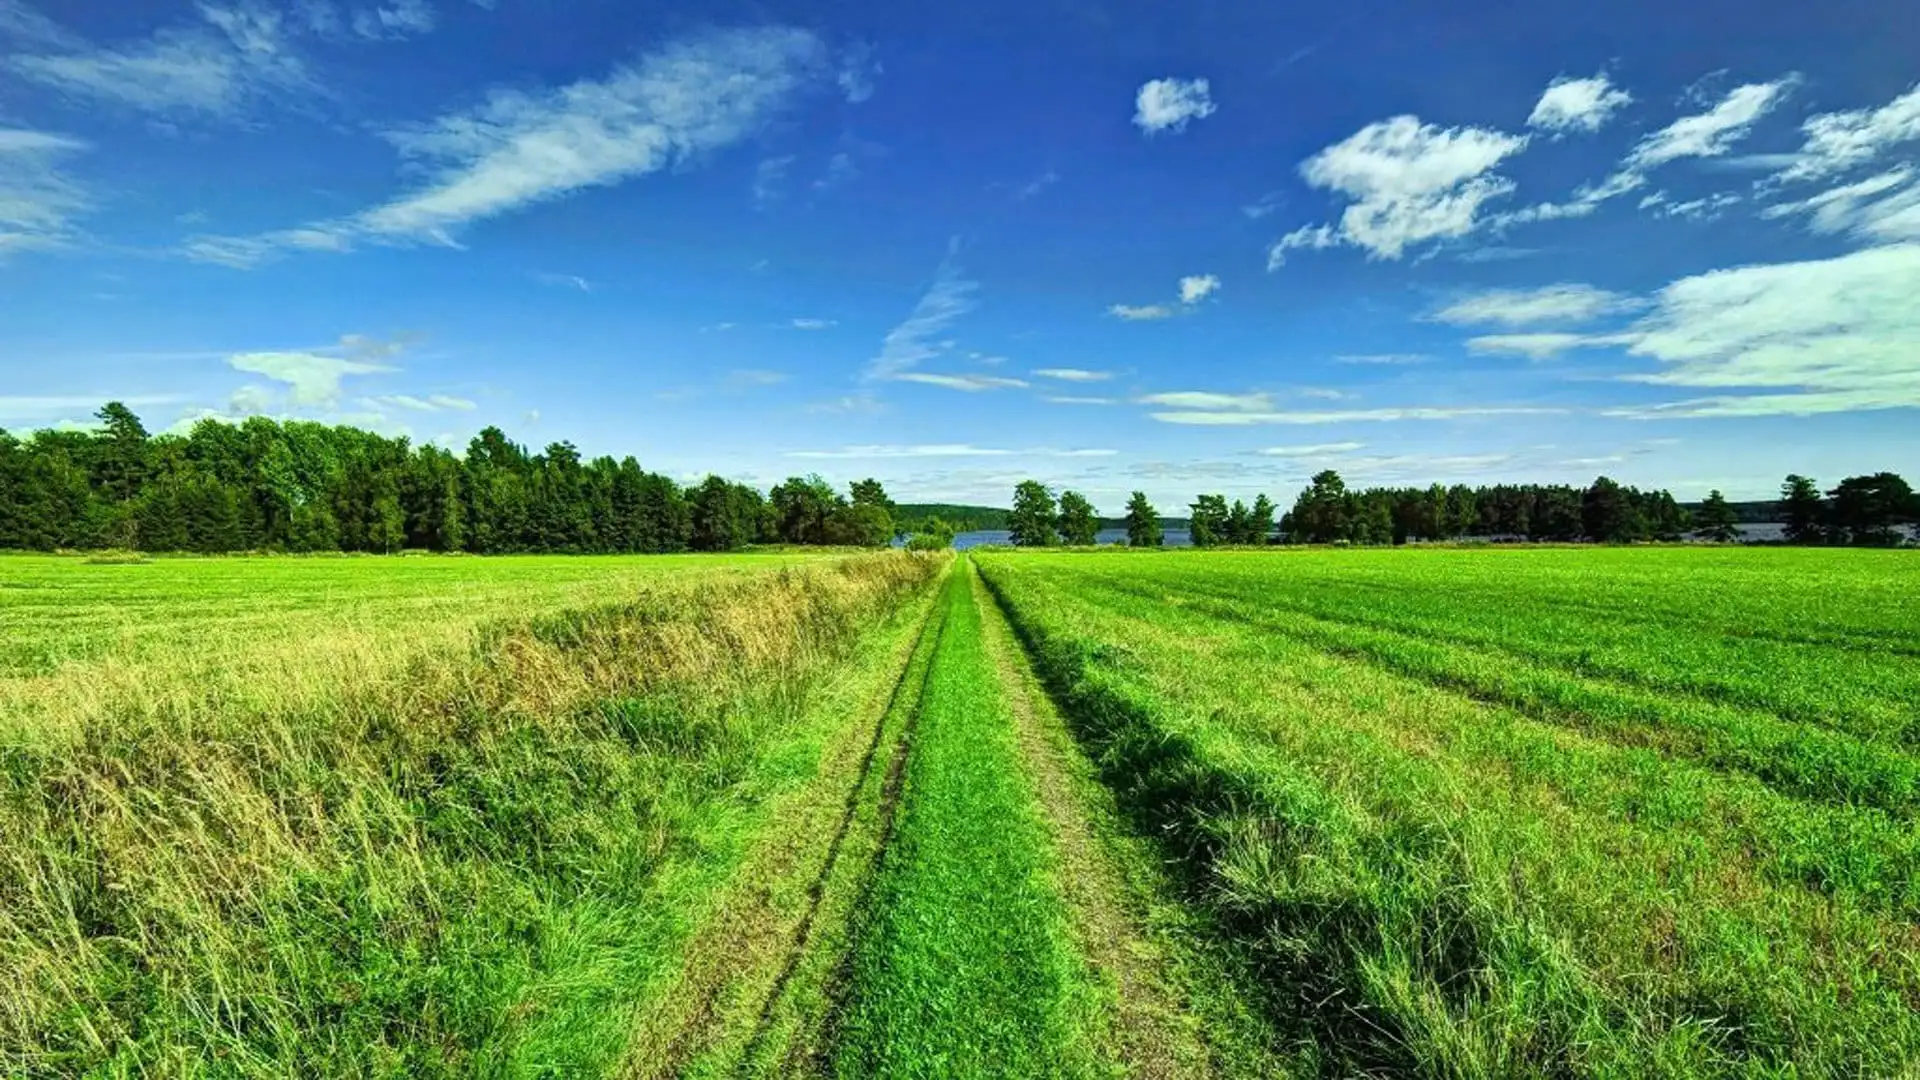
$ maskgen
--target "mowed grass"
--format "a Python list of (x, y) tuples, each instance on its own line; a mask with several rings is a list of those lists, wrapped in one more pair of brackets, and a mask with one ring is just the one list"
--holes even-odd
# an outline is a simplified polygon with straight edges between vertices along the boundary
[(1187, 868), (1189, 896), (1211, 908), (1275, 992), (1270, 1016), (1299, 1072), (1455, 1076), (1904, 1076), (1920, 1064), (1920, 875), (1912, 768), (1920, 561), (1896, 552), (1531, 549), (1454, 551), (980, 555), (982, 569), (1119, 802)]
[[(218, 637), (233, 654), (212, 654), (206, 641), (147, 641), (25, 678), (74, 684), (117, 664), (140, 677), (38, 717), (9, 713), (0, 770), (0, 1075), (590, 1075), (611, 1069), (625, 1048), (635, 1005), (670, 967), (694, 917), (762, 829), (768, 798), (806, 782), (858, 698), (892, 681), (887, 659), (943, 560), (889, 554), (786, 564), (631, 560), (632, 576), (543, 582), (536, 560), (432, 560), (494, 582), (523, 573), (486, 608), (445, 609), (456, 627), (409, 638), (406, 606), (383, 608), (386, 596), (425, 598), (412, 560), (327, 560), (324, 573), (361, 574), (365, 630), (334, 641), (327, 602), (298, 606), (292, 631)], [(46, 565), (43, 574), (162, 571), (185, 593), (193, 565), (258, 574), (257, 589), (322, 571), (322, 562), (226, 561), (122, 566)], [(221, 673), (210, 689), (174, 668)], [(229, 603), (254, 592), (231, 578)], [(330, 657), (320, 666), (300, 663), (307, 649)]]
[(983, 641), (982, 614), (974, 600), (971, 563), (961, 562), (949, 576), (942, 598), (937, 642), (911, 734), (897, 823), (874, 889), (868, 929), (855, 944), (845, 1017), (838, 1027), (832, 1070), (839, 1077), (1088, 1077), (1102, 1075), (1094, 1036), (1104, 993), (1074, 944), (1056, 876), (1060, 865), (1021, 757), (1009, 703)]

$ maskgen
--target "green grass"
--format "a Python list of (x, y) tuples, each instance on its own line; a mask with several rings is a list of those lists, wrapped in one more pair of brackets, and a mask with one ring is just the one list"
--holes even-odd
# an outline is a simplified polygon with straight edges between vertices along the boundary
[(970, 564), (962, 563), (947, 581), (938, 641), (912, 734), (897, 825), (875, 888), (871, 922), (855, 953), (848, 1011), (840, 1030), (833, 1071), (843, 1077), (1098, 1076), (1091, 1034), (1099, 997), (1093, 978), (1074, 948), (1054, 875), (1056, 861), (1020, 761), (1011, 715), (983, 643), (981, 615), (973, 600)]
[[(633, 1006), (673, 956), (704, 896), (727, 878), (775, 792), (805, 781), (824, 741), (847, 722), (845, 703), (829, 691), (854, 672), (884, 679), (878, 656), (939, 562), (887, 555), (782, 568), (715, 562), (635, 588), (598, 586), (598, 606), (537, 609), (510, 620), (465, 625), (436, 649), (376, 635), (358, 644), (393, 648), (364, 668), (393, 675), (342, 688), (308, 683), (314, 670), (293, 667), (286, 683), (243, 697), (100, 695), (64, 716), (54, 735), (0, 745), (0, 1032), (0, 1072), (9, 1075), (575, 1075), (603, 1071), (620, 1057)], [(386, 573), (410, 573), (406, 562), (345, 561), (374, 598)], [(164, 682), (170, 659), (200, 654), (159, 652), (127, 661)], [(227, 667), (271, 673), (258, 657), (232, 656)], [(277, 562), (219, 562), (271, 575)], [(270, 637), (260, 650), (282, 656), (290, 643)]]
[[(1214, 911), (1282, 995), (1272, 1010), (1302, 1070), (1460, 1076), (1575, 1075), (1785, 1076), (1900, 1075), (1920, 1060), (1920, 943), (1914, 929), (1916, 845), (1904, 750), (1915, 626), (1899, 598), (1920, 586), (1920, 562), (1889, 553), (1573, 550), (986, 556), (980, 561), (1111, 788), (1189, 869), (1190, 896)], [(1791, 648), (1779, 690), (1757, 673)], [(1594, 649), (1582, 651), (1572, 617), (1589, 623)]]

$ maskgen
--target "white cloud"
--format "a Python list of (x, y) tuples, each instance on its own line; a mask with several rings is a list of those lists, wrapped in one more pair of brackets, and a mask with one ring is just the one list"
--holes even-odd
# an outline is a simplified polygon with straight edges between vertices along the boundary
[(803, 318), (793, 318), (789, 325), (795, 329), (813, 331), (830, 329), (838, 325), (836, 320), (816, 318)]
[(1082, 405), (1099, 406), (1118, 404), (1118, 400), (1110, 397), (1096, 396), (1068, 395), (1042, 395), (1041, 400), (1049, 403), (1067, 405)]
[(918, 301), (910, 315), (887, 334), (880, 351), (867, 365), (864, 377), (870, 381), (894, 378), (941, 354), (944, 333), (951, 324), (974, 309), (977, 283), (963, 278), (950, 253), (937, 272), (933, 283)]
[(1059, 181), (1062, 176), (1052, 169), (1048, 169), (1033, 180), (1019, 187), (1014, 193), (1014, 201), (1026, 201), (1036, 196)]
[(1855, 183), (1836, 187), (1803, 200), (1771, 206), (1762, 212), (1763, 217), (1776, 218), (1805, 213), (1811, 229), (1824, 235), (1845, 232), (1870, 242), (1920, 240), (1920, 179), (1912, 167), (1905, 164)]
[(278, 404), (278, 396), (272, 389), (256, 384), (247, 384), (235, 390), (230, 396), (228, 406), (229, 411), (241, 417), (266, 414)]
[(1622, 338), (1612, 335), (1590, 335), (1566, 332), (1531, 332), (1479, 336), (1468, 339), (1466, 344), (1470, 351), (1483, 354), (1508, 354), (1521, 355), (1533, 360), (1549, 360), (1575, 348), (1624, 343)]
[[(435, 394), (424, 398), (412, 395), (398, 394), (372, 397), (363, 400), (375, 408), (395, 408), (418, 412), (470, 411), (478, 407), (472, 400), (445, 395)], [(350, 374), (370, 373), (363, 371), (357, 371)]]
[(1119, 304), (1109, 306), (1108, 313), (1117, 318), (1128, 321), (1149, 321), (1170, 318), (1175, 314), (1174, 308), (1166, 305), (1146, 305), (1138, 306)]
[(1172, 424), (1206, 426), (1292, 425), (1313, 425), (1362, 422), (1437, 421), (1506, 416), (1565, 414), (1565, 409), (1537, 407), (1471, 406), (1467, 407), (1405, 407), (1356, 410), (1304, 411), (1228, 411), (1188, 410), (1150, 414), (1154, 420)]
[(1271, 395), (1264, 393), (1235, 394), (1201, 391), (1176, 391), (1150, 394), (1137, 398), (1138, 403), (1190, 410), (1232, 410), (1255, 411), (1269, 410), (1272, 406)]
[(117, 400), (131, 408), (176, 404), (182, 400), (178, 395), (156, 395), (70, 394), (66, 395), (0, 395), (0, 420), (28, 420), (81, 410), (93, 412), (110, 400)]
[(795, 155), (782, 155), (761, 160), (756, 167), (752, 189), (752, 197), (755, 207), (763, 209), (779, 201), (784, 197), (784, 186), (788, 172), (795, 159)]
[(290, 388), (289, 400), (294, 406), (330, 406), (339, 400), (343, 376), (388, 373), (395, 368), (370, 362), (304, 352), (262, 352), (237, 354), (229, 357), (228, 364), (236, 370), (256, 374), (287, 384)]
[(69, 237), (71, 219), (91, 206), (89, 198), (57, 168), (61, 159), (90, 148), (85, 142), (66, 136), (27, 130), (0, 128), (0, 261), (11, 251), (60, 245)]
[(850, 446), (829, 450), (790, 451), (787, 456), (797, 458), (835, 460), (856, 460), (902, 458), (1000, 457), (1017, 456), (1067, 458), (1103, 457), (1116, 455), (1117, 451), (1109, 449), (1061, 449), (1043, 448), (1022, 450), (980, 447), (969, 444), (922, 444), (908, 445), (885, 444)]
[(1547, 323), (1579, 323), (1643, 306), (1636, 299), (1582, 284), (1557, 284), (1533, 289), (1496, 289), (1461, 298), (1434, 313), (1430, 318), (1453, 325), (1468, 325), (1492, 323), (1519, 326)]
[(436, 16), (432, 7), (422, 0), (396, 0), (392, 5), (356, 11), (351, 21), (354, 32), (362, 37), (372, 39), (399, 39), (415, 34), (430, 33), (436, 26)]
[(1739, 140), (1747, 135), (1754, 124), (1782, 102), (1798, 80), (1792, 75), (1773, 82), (1741, 85), (1730, 91), (1708, 112), (1682, 118), (1641, 140), (1628, 155), (1625, 165), (1635, 171), (1644, 171), (1679, 159), (1691, 157), (1711, 158), (1723, 155)]
[(1220, 279), (1213, 274), (1187, 276), (1180, 279), (1179, 286), (1180, 299), (1183, 304), (1193, 305), (1220, 289)]
[(1823, 178), (1872, 161), (1894, 145), (1920, 139), (1920, 83), (1878, 109), (1844, 111), (1814, 115), (1801, 125), (1806, 140), (1792, 164), (1779, 175), (1785, 180), (1809, 180)]
[(1217, 109), (1210, 97), (1209, 83), (1205, 78), (1186, 80), (1175, 78), (1150, 80), (1139, 88), (1136, 98), (1136, 112), (1132, 121), (1144, 132), (1152, 134), (1167, 130), (1182, 131), (1190, 121), (1212, 115)]
[(1112, 378), (1112, 372), (1075, 368), (1045, 368), (1033, 370), (1032, 374), (1039, 377), (1064, 381), (1085, 383), (1103, 381)]
[(1279, 446), (1262, 449), (1257, 452), (1261, 455), (1288, 458), (1316, 457), (1347, 454), (1364, 448), (1366, 444), (1359, 442), (1339, 442), (1323, 444)]
[(1253, 203), (1242, 206), (1240, 211), (1250, 220), (1261, 220), (1271, 215), (1285, 204), (1285, 197), (1280, 192), (1270, 192), (1263, 195)]
[(1627, 412), (1654, 416), (1788, 415), (1920, 406), (1920, 305), (1914, 305), (1914, 283), (1920, 280), (1920, 243), (1870, 248), (1831, 259), (1739, 267), (1680, 279), (1658, 293), (1655, 309), (1631, 328), (1629, 353), (1660, 361), (1662, 369), (1637, 380), (1667, 386), (1775, 391), (1751, 395), (1728, 394)]
[(830, 159), (825, 173), (811, 185), (814, 190), (820, 192), (829, 191), (855, 179), (860, 175), (860, 170), (851, 154), (844, 152), (837, 152)]
[(897, 381), (911, 382), (969, 392), (977, 392), (1028, 387), (1028, 383), (1020, 379), (972, 374), (951, 374), (916, 372), (905, 372), (892, 377)]
[(15, 55), (5, 62), (19, 76), (75, 96), (117, 104), (165, 116), (200, 115), (218, 118), (232, 118), (254, 100), (294, 91), (315, 89), (303, 63), (286, 39), (279, 13), (260, 7), (228, 8), (207, 4), (198, 9), (206, 25), (163, 28), (146, 39), (117, 48), (97, 47), (72, 39), (55, 52)]
[(1527, 120), (1528, 126), (1554, 132), (1595, 132), (1605, 125), (1615, 112), (1634, 100), (1630, 94), (1613, 86), (1608, 76), (1602, 73), (1589, 78), (1558, 77), (1550, 83)]
[(1310, 185), (1335, 192), (1350, 200), (1337, 224), (1296, 229), (1269, 250), (1269, 269), (1284, 264), (1286, 251), (1301, 248), (1324, 248), (1342, 244), (1360, 247), (1376, 258), (1400, 259), (1408, 247), (1425, 241), (1463, 237), (1475, 229), (1482, 205), (1513, 190), (1513, 182), (1491, 172), (1504, 160), (1528, 146), (1529, 138), (1483, 128), (1465, 127), (1444, 129), (1407, 114), (1370, 124), (1344, 141), (1324, 149), (1300, 165), (1300, 174)]
[[(704, 33), (669, 44), (600, 80), (586, 80), (552, 91), (496, 90), (481, 107), (385, 135), (427, 180), (415, 190), (352, 216), (308, 225), (307, 231), (345, 246), (360, 238), (386, 242), (431, 241), (453, 245), (453, 233), (463, 226), (594, 187), (608, 186), (694, 160), (753, 135), (803, 91), (830, 78), (825, 45), (810, 32), (785, 27)], [(187, 250), (196, 257), (229, 262), (261, 258), (281, 247), (301, 246), (285, 231), (254, 238), (203, 238)]]
[(572, 288), (584, 293), (589, 293), (593, 291), (592, 283), (578, 275), (544, 272), (534, 274), (535, 280), (543, 284), (559, 287)]
[(1656, 215), (1663, 217), (1684, 217), (1690, 220), (1701, 221), (1713, 220), (1721, 215), (1723, 211), (1744, 201), (1744, 197), (1736, 193), (1725, 192), (1682, 202), (1661, 201), (1653, 208)]
[(1406, 353), (1390, 353), (1386, 354), (1346, 354), (1333, 357), (1337, 363), (1352, 365), (1412, 365), (1430, 362), (1434, 358), (1428, 354)]

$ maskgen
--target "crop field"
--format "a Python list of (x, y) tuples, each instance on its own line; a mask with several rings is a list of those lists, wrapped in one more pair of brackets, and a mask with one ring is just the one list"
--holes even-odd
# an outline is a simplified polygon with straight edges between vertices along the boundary
[(1920, 1076), (1920, 561), (1897, 551), (1517, 548), (591, 558), (222, 559), (98, 565), (71, 558), (0, 557), (0, 1076), (1233, 1077)]

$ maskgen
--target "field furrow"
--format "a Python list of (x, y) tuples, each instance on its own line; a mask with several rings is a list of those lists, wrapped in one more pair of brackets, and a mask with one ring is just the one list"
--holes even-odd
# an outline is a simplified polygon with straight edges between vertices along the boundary
[[(1214, 908), (1275, 985), (1289, 990), (1274, 1015), (1329, 1069), (1475, 1076), (1547, 1073), (1724, 1075), (1898, 1073), (1920, 1048), (1920, 966), (1911, 912), (1912, 828), (1884, 815), (1796, 802), (1736, 776), (1704, 771), (1645, 748), (1615, 747), (1333, 652), (1165, 587), (1158, 575), (1185, 573), (1186, 558), (990, 556), (981, 563), (1113, 789), (1161, 827), (1178, 856), (1201, 870), (1195, 899)], [(1108, 583), (1162, 584), (1158, 596)], [(1285, 576), (1289, 558), (1277, 555), (1266, 566)]]

